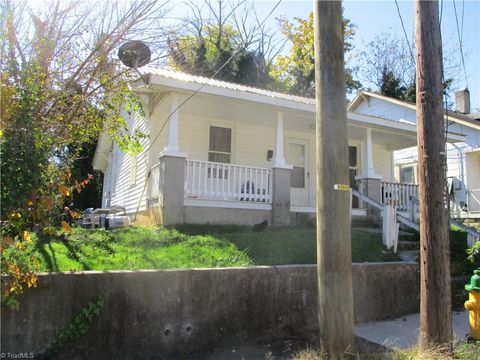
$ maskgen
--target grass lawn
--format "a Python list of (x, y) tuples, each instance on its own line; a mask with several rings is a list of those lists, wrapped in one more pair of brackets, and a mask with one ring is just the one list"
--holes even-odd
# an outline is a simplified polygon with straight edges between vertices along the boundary
[[(241, 266), (256, 265), (311, 264), (316, 263), (316, 238), (314, 229), (298, 228), (270, 228), (262, 232), (252, 232), (250, 227), (201, 225), (185, 225), (174, 228), (150, 228), (134, 227), (109, 231), (76, 229), (66, 238), (61, 240), (44, 237), (39, 240), (36, 249), (41, 258), (41, 271), (76, 271), (85, 270), (152, 269)], [(384, 251), (380, 234), (371, 234), (355, 230), (352, 234), (352, 258), (354, 262), (377, 261), (392, 261), (399, 260), (396, 256)]]

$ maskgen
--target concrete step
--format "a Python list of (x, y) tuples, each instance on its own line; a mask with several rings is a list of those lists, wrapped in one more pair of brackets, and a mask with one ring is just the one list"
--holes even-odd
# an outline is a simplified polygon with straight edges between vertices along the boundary
[(420, 251), (418, 250), (407, 250), (403, 251), (399, 251), (398, 254), (398, 255), (402, 261), (409, 262), (417, 262), (419, 261)]
[(419, 246), (420, 246), (419, 242), (413, 241), (411, 241), (399, 240), (398, 245), (398, 250), (400, 251), (419, 250)]

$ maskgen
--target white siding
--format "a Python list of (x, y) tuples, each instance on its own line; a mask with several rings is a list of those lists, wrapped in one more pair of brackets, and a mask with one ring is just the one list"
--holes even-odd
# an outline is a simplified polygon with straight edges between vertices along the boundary
[(149, 159), (148, 163), (150, 168), (159, 162), (159, 158), (161, 151), (165, 148), (168, 131), (168, 118), (170, 114), (171, 97), (167, 96), (157, 106), (149, 118), (149, 127), (150, 131), (149, 144), (150, 148), (149, 153)]
[[(464, 159), (464, 155), (465, 151), (472, 150), (476, 148), (464, 143), (456, 143), (454, 144), (448, 143), (446, 152), (447, 160), (447, 177), (455, 177), (462, 182), (468, 183), (468, 179), (466, 179), (466, 175)], [(418, 152), (417, 147), (411, 147), (413, 148), (404, 149), (394, 152), (394, 166), (399, 165), (418, 162)]]
[(377, 175), (381, 175), (384, 181), (392, 181), (393, 179), (392, 151), (388, 150), (386, 145), (377, 144), (373, 143), (373, 158), (374, 168)]
[(410, 109), (405, 106), (401, 106), (390, 102), (372, 97), (370, 97), (370, 102), (362, 101), (359, 106), (355, 110), (355, 112), (366, 115), (370, 115), (378, 117), (382, 117), (388, 119), (398, 121), (407, 121), (412, 123), (416, 123), (416, 114), (415, 110)]
[[(139, 206), (139, 211), (145, 210), (146, 206), (145, 194), (141, 197), (144, 187), (146, 178), (148, 157), (147, 150), (149, 138), (140, 140), (143, 147), (143, 151), (137, 154), (136, 179), (135, 183), (131, 183), (131, 167), (132, 155), (122, 152), (115, 143), (109, 158), (109, 162), (105, 176), (104, 185), (104, 197), (102, 203), (106, 207), (106, 196), (110, 191), (111, 197), (110, 206), (118, 206), (125, 207), (128, 214), (134, 214)], [(148, 120), (139, 114), (129, 114), (122, 110), (121, 114), (126, 120), (129, 131), (136, 129), (141, 132), (148, 134), (149, 130), (148, 125)]]

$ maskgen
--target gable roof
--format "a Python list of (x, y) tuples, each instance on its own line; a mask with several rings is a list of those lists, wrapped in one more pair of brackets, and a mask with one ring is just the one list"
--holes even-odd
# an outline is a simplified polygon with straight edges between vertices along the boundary
[[(371, 92), (364, 91), (360, 91), (354, 99), (348, 106), (347, 110), (352, 112), (364, 101), (368, 101), (368, 98), (371, 97), (375, 98), (408, 108), (416, 111), (416, 105), (415, 103), (387, 96)], [(475, 119), (473, 116), (446, 109), (444, 111), (445, 116), (445, 120), (450, 120), (462, 125), (474, 128), (480, 131), (480, 121)]]

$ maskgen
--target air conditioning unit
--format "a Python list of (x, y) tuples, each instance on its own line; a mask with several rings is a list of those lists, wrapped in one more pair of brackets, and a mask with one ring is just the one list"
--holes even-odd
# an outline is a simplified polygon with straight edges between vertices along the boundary
[[(79, 221), (79, 225), (85, 228), (89, 228), (93, 229), (95, 228), (102, 227), (106, 229), (112, 229), (117, 228), (126, 227), (130, 226), (130, 218), (125, 215), (125, 209), (120, 207), (111, 207), (113, 208), (99, 209), (89, 209), (85, 210), (83, 214), (83, 218)], [(124, 214), (117, 214), (121, 212)]]
[(112, 214), (106, 216), (103, 221), (103, 227), (108, 230), (108, 229), (112, 229), (117, 228), (126, 227), (130, 226), (130, 219), (129, 217), (125, 215), (120, 215)]

